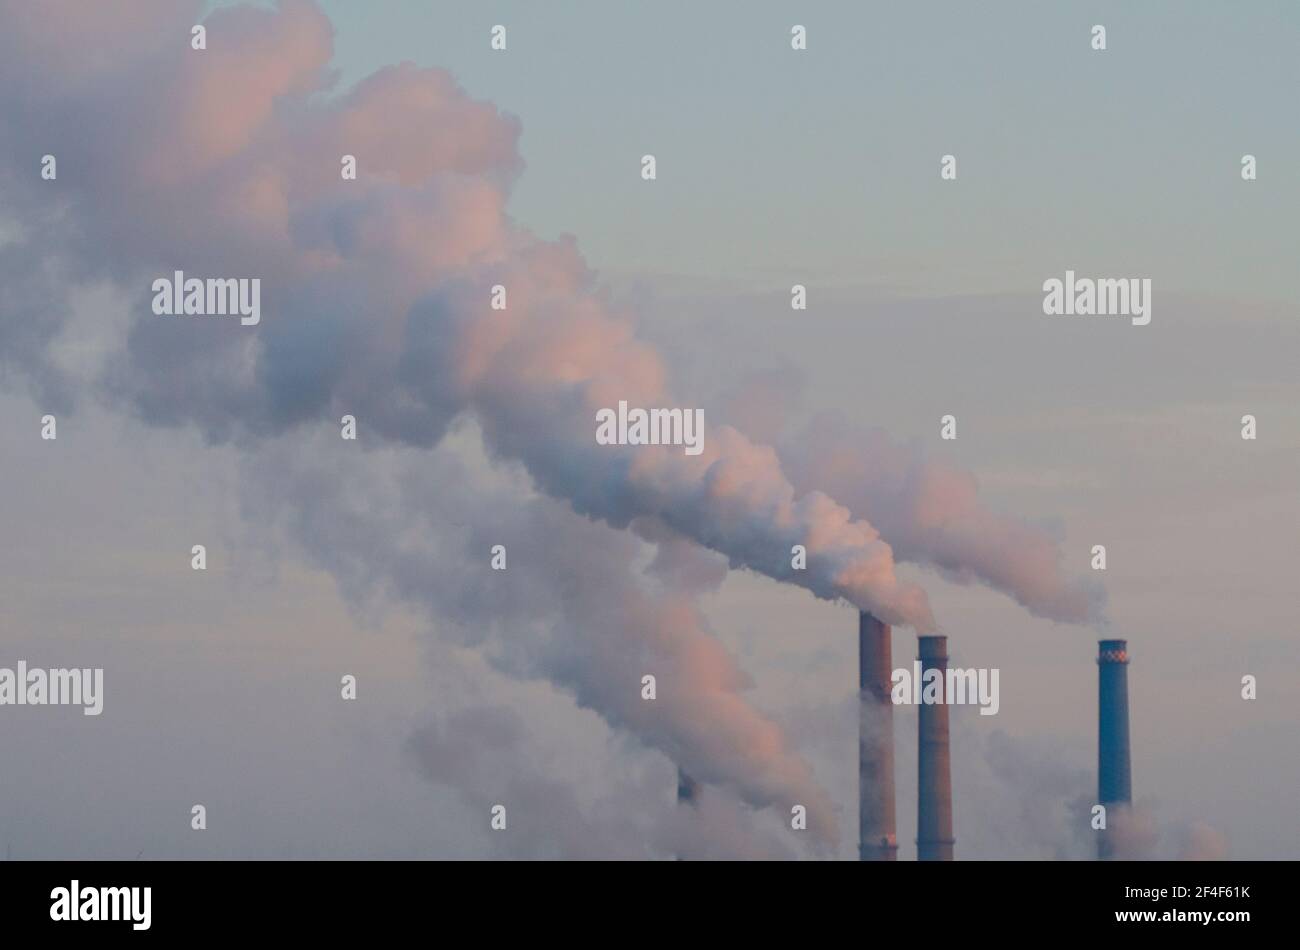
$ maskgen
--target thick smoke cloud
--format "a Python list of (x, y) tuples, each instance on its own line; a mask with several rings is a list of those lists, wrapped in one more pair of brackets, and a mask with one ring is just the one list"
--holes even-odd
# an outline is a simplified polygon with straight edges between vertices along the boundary
[(419, 726), (406, 745), (419, 770), (432, 781), (449, 784), (480, 809), (491, 803), (506, 803), (508, 834), (484, 834), (487, 844), (509, 858), (646, 859), (719, 859), (770, 860), (794, 858), (788, 834), (758, 825), (753, 814), (726, 797), (705, 789), (692, 808), (677, 808), (669, 781), (647, 782), (620, 775), (610, 778), (611, 789), (591, 802), (579, 797), (571, 777), (554, 773), (538, 755), (536, 737), (518, 711), (502, 705), (472, 707)]
[[(325, 88), (330, 26), (311, 4), (287, 2), (280, 11), (224, 10), (208, 19), (209, 50), (192, 51), (182, 42), (197, 11), (165, 4), (123, 21), (70, 9), (38, 21), (6, 5), (5, 85), (6, 143), (41, 142), (34, 155), (6, 155), (5, 190), (19, 196), (24, 232), (2, 257), (6, 272), (36, 282), (30, 309), (6, 308), (5, 333), (15, 332), (26, 371), (41, 387), (71, 389), (43, 352), (62, 331), (69, 285), (30, 268), (39, 244), (72, 273), (145, 289), (156, 274), (261, 277), (267, 319), (254, 333), (222, 319), (154, 318), (142, 293), (126, 346), (92, 384), (155, 424), (197, 424), (210, 439), (255, 443), (268, 434), (275, 467), (250, 473), (248, 484), (282, 490), (274, 510), (293, 522), (296, 535), (356, 597), (384, 582), (459, 626), (468, 642), (492, 645), (503, 667), (552, 679), (607, 718), (754, 806), (807, 804), (819, 840), (835, 838), (834, 808), (774, 724), (742, 699), (746, 678), (705, 627), (693, 594), (720, 580), (726, 568), (654, 516), (662, 504), (628, 479), (632, 456), (604, 457), (594, 451), (592, 395), (577, 419), (552, 419), (601, 372), (601, 385), (623, 398), (652, 397), (664, 369), (589, 290), (590, 278), (570, 244), (546, 245), (513, 228), (503, 214), (506, 184), (518, 167), (516, 122), (465, 96), (445, 72), (403, 66), (383, 71), (325, 106), (306, 97)], [(387, 511), (349, 506), (351, 497), (374, 500), (374, 484), (341, 494), (342, 472), (308, 463), (340, 445), (337, 435), (305, 457), (292, 428), (356, 414), (366, 435), (418, 447), (436, 445), (456, 416), (478, 415), (499, 454), (524, 458), (542, 483), (577, 508), (656, 540), (657, 559), (640, 578), (631, 566), (645, 544), (540, 498), (516, 512), (505, 495), (475, 505), (473, 492), (457, 500), (453, 521), (472, 524), (476, 541), (435, 565), (405, 547), (420, 516), (446, 508), (424, 492)], [(654, 467), (702, 513), (720, 496), (711, 542), (759, 545), (765, 532), (800, 537), (805, 527), (760, 525), (769, 515), (727, 490), (761, 487), (736, 476), (712, 480), (665, 457)], [(849, 571), (863, 569), (857, 540), (866, 539), (867, 565), (889, 558), (868, 527), (847, 525), (829, 553)], [(84, 47), (113, 40), (123, 30), (135, 61), (81, 63)], [(511, 571), (485, 576), (488, 547), (509, 537)], [(510, 287), (509, 315), (487, 311), (488, 288), (498, 281)], [(46, 151), (59, 158), (57, 186), (30, 173)], [(344, 183), (338, 173), (341, 154), (357, 154), (362, 180)], [(639, 678), (648, 671), (659, 676), (659, 700), (642, 701)], [(528, 417), (498, 402), (533, 398)], [(456, 472), (447, 477), (472, 486), (478, 473)], [(518, 377), (492, 388), (489, 377), (509, 371)], [(575, 482), (565, 485), (556, 466), (572, 468)], [(17, 81), (34, 73), (47, 75), (44, 85)], [(46, 207), (56, 186), (62, 211)], [(709, 457), (738, 467), (715, 447)]]
[[(147, 32), (157, 39), (134, 59), (100, 63), (90, 84), (75, 70), (72, 90), (61, 79), (67, 61), (84, 56), (84, 43), (109, 44), (120, 27), (98, 18), (60, 33), (7, 6), (4, 20), (16, 20), (4, 71), (46, 75), (48, 82), (19, 89), (31, 97), (19, 108), (4, 102), (8, 138), (61, 154), (67, 213), (49, 233), (50, 246), (68, 248), (79, 269), (102, 268), (126, 286), (147, 287), (150, 277), (181, 269), (192, 275), (261, 277), (266, 320), (255, 334), (224, 320), (156, 319), (145, 305), (107, 384), (147, 418), (170, 424), (197, 423), (213, 439), (245, 438), (350, 411), (389, 438), (416, 445), (434, 445), (457, 415), (474, 415), (497, 455), (523, 461), (538, 484), (582, 513), (621, 527), (638, 517), (654, 517), (743, 566), (870, 610), (890, 622), (929, 629), (934, 623), (923, 591), (896, 578), (890, 549), (875, 529), (818, 491), (797, 497), (774, 451), (725, 426), (708, 424), (703, 454), (689, 457), (678, 447), (608, 447), (594, 443), (595, 413), (624, 399), (634, 406), (675, 406), (664, 364), (601, 295), (571, 242), (545, 243), (514, 226), (504, 213), (508, 182), (518, 169), (517, 123), (466, 97), (442, 70), (387, 68), (338, 99), (322, 100), (331, 50), (329, 24), (313, 5), (291, 1), (275, 12), (238, 8), (209, 16), (207, 51), (176, 42), (193, 20), (165, 11)], [(360, 179), (344, 183), (338, 175), (341, 154), (356, 154)], [(488, 309), (495, 283), (509, 289), (508, 311)], [(791, 570), (792, 545), (808, 548), (808, 570)], [(28, 175), (26, 191), (50, 184)], [(44, 55), (34, 61), (24, 41)]]
[(1006, 593), (1036, 616), (1069, 623), (1101, 622), (1106, 598), (1102, 585), (1064, 576), (1059, 541), (1044, 529), (989, 510), (980, 499), (975, 476), (941, 461), (925, 458), (918, 449), (901, 446), (881, 430), (855, 427), (834, 416), (821, 416), (801, 432), (781, 442), (780, 455), (796, 489), (803, 492), (814, 485), (836, 497), (858, 517), (872, 520), (889, 540), (897, 559), (938, 567), (948, 578), (962, 583), (979, 582)]
[[(396, 599), (420, 607), (435, 621), (439, 640), (480, 650), (495, 668), (517, 678), (550, 680), (607, 721), (660, 751), (702, 781), (726, 789), (753, 807), (771, 807), (787, 815), (793, 803), (809, 808), (809, 829), (824, 847), (838, 835), (835, 807), (777, 725), (743, 698), (751, 681), (713, 635), (696, 600), (724, 578), (725, 561), (659, 526), (636, 525), (646, 539), (576, 515), (562, 502), (531, 492), (521, 473), (487, 471), (485, 459), (475, 460), (471, 431), (431, 452), (397, 448), (364, 453), (350, 452), (332, 431), (272, 439), (244, 456), (245, 521), (271, 534), (257, 539), (260, 547), (285, 536), (336, 578), (351, 602), (362, 604)], [(491, 570), (489, 552), (496, 543), (507, 548), (507, 570)], [(642, 675), (656, 676), (657, 698), (642, 699)]]
[(980, 583), (1007, 594), (1036, 616), (1061, 622), (1105, 625), (1106, 594), (1103, 585), (1085, 576), (1067, 576), (1064, 569), (1059, 525), (1035, 524), (992, 510), (980, 497), (976, 475), (940, 459), (928, 458), (919, 444), (901, 444), (882, 429), (850, 423), (842, 412), (821, 412), (799, 427), (792, 423), (793, 409), (801, 403), (804, 381), (796, 367), (745, 374), (720, 400), (727, 418), (777, 447), (782, 464), (796, 491), (823, 490), (850, 510), (854, 517), (869, 520), (890, 543), (896, 560), (937, 569), (946, 579), (960, 584)]
[[(804, 803), (822, 841), (836, 837), (834, 810), (777, 726), (742, 699), (746, 678), (710, 635), (694, 598), (732, 567), (748, 568), (926, 632), (936, 625), (922, 589), (895, 576), (893, 536), (905, 556), (1006, 589), (1037, 613), (1071, 621), (1091, 616), (1091, 602), (1060, 583), (1054, 546), (978, 509), (962, 477), (911, 471), (893, 455), (856, 457), (848, 467), (816, 462), (817, 445), (782, 451), (708, 418), (702, 455), (686, 456), (680, 448), (597, 446), (594, 413), (626, 399), (633, 406), (678, 406), (664, 361), (598, 287), (572, 241), (543, 242), (515, 225), (505, 213), (511, 180), (521, 169), (518, 122), (467, 96), (445, 71), (404, 65), (383, 69), (343, 94), (333, 95), (331, 25), (311, 2), (287, 0), (276, 10), (229, 8), (207, 17), (207, 50), (187, 44), (202, 4), (154, 0), (119, 6), (50, 1), (39, 8), (6, 0), (0, 6), (0, 179), (7, 219), (0, 266), (6, 290), (0, 327), (0, 373), (21, 374), (52, 410), (70, 411), (79, 394), (100, 396), (158, 425), (196, 425), (209, 439), (248, 445), (257, 516), (290, 521), (293, 535), (359, 597), (381, 586), (424, 606), (511, 673), (550, 679), (702, 780), (727, 787), (756, 807)], [(433, 462), (388, 475), (396, 505), (365, 504), (375, 486), (357, 481), (346, 495), (333, 483), (338, 439), (304, 448), (299, 430), (331, 425), (345, 412), (360, 419), (365, 443), (426, 450), (440, 445), (460, 421), (472, 418), (495, 462), (521, 465), (544, 495), (512, 506), (502, 494), (458, 492), (453, 510), (439, 504)], [(72, 289), (93, 281), (109, 281), (131, 295), (138, 320), (95, 378), (73, 378), (49, 353), (68, 328)], [(261, 278), (263, 322), (256, 329), (217, 317), (156, 317), (149, 311), (150, 281), (178, 269), (190, 276)], [(501, 541), (512, 551), (507, 586), (485, 573), (487, 547)], [(426, 536), (464, 538), (456, 557), (434, 557)], [(645, 704), (637, 688), (642, 672), (659, 674), (660, 700)], [(57, 156), (58, 180), (39, 179), (40, 157)], [(356, 155), (359, 180), (341, 180), (340, 157)], [(794, 544), (808, 548), (807, 571), (790, 569)], [(505, 312), (488, 308), (496, 284), (509, 290)], [(444, 473), (470, 486), (479, 472)], [(1023, 542), (1023, 560), (997, 561)]]

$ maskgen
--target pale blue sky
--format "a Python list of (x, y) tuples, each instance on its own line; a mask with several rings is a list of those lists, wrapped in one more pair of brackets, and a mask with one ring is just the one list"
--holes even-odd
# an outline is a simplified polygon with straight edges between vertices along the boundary
[[(337, 62), (346, 85), (384, 64), (405, 60), (447, 67), (474, 94), (521, 118), (526, 165), (511, 207), (520, 220), (544, 235), (572, 232), (594, 265), (610, 271), (720, 277), (755, 288), (794, 273), (822, 283), (887, 285), (913, 292), (1016, 292), (1063, 268), (1152, 275), (1163, 288), (1294, 300), (1293, 275), (1300, 125), (1293, 121), (1300, 10), (1294, 3), (910, 3), (906, 4), (509, 2), (473, 4), (394, 0), (371, 4), (331, 0), (323, 4), (336, 26)], [(659, 181), (649, 187), (639, 180), (639, 157), (648, 151), (659, 158)], [(1245, 152), (1258, 156), (1260, 180), (1242, 183), (1238, 163)], [(939, 181), (939, 158), (947, 152), (958, 156), (958, 182)], [(794, 22), (809, 28), (809, 50), (792, 52), (788, 32)], [(489, 29), (505, 24), (510, 45), (504, 53), (489, 49)], [(1108, 27), (1108, 51), (1089, 49), (1092, 24)]]

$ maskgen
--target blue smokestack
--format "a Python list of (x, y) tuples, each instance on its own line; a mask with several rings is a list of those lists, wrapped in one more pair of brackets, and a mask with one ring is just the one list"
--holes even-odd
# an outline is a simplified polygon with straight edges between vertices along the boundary
[[(1114, 812), (1129, 807), (1131, 800), (1130, 747), (1127, 678), (1128, 654), (1126, 640), (1102, 640), (1099, 644), (1099, 732), (1098, 755), (1098, 802), (1106, 807), (1108, 829)], [(1109, 830), (1103, 832), (1099, 841), (1099, 858), (1111, 857), (1114, 849)]]
[(948, 702), (952, 698), (947, 694), (946, 679), (947, 662), (946, 635), (931, 635), (918, 637), (918, 657), (922, 665), (922, 677), (930, 670), (937, 670), (940, 677), (942, 702), (935, 704), (923, 704), (918, 707), (918, 796), (917, 861), (952, 861), (954, 857)]

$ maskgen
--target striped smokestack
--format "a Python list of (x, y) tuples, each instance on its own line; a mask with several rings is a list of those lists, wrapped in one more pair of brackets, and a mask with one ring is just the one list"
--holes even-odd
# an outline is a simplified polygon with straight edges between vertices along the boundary
[(946, 691), (946, 673), (947, 665), (946, 636), (919, 636), (918, 641), (922, 675), (922, 689), (926, 681), (926, 670), (939, 670), (941, 702), (936, 704), (921, 703), (918, 710), (918, 817), (917, 856), (920, 861), (952, 861), (954, 844), (951, 793), (948, 698)]
[(892, 703), (890, 698), (892, 666), (891, 628), (870, 614), (859, 612), (859, 698), (860, 702), (859, 767), (860, 861), (891, 861), (896, 859), (895, 810)]
[(1127, 677), (1128, 654), (1126, 640), (1101, 640), (1099, 644), (1098, 664), (1099, 668), (1098, 797), (1107, 812), (1107, 830), (1103, 831), (1098, 841), (1098, 858), (1107, 859), (1113, 855), (1114, 847), (1110, 828), (1115, 812), (1127, 808), (1131, 801), (1131, 782)]

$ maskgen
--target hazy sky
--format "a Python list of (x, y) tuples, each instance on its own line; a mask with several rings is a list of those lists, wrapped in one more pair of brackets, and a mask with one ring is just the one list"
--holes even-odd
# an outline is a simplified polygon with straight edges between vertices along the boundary
[[(765, 441), (825, 409), (972, 472), (989, 507), (1021, 517), (1058, 538), (1067, 574), (1087, 574), (1091, 545), (1107, 545), (1107, 624), (1072, 626), (1032, 617), (1007, 596), (906, 564), (899, 573), (924, 586), (956, 665), (1001, 669), (1000, 714), (954, 710), (953, 781), (959, 858), (1087, 856), (1070, 806), (1095, 794), (1096, 639), (1129, 639), (1134, 796), (1153, 810), (1166, 855), (1194, 842), (1237, 859), (1300, 856), (1293, 790), (1300, 784), (1300, 653), (1296, 647), (1300, 446), (1295, 213), (1300, 204), (1300, 131), (1293, 120), (1300, 14), (1294, 4), (906, 4), (890, 10), (852, 3), (321, 3), (333, 24), (337, 91), (400, 60), (449, 69), (468, 93), (518, 118), (523, 165), (505, 211), (543, 239), (569, 233), (616, 303), (663, 354), (677, 391)], [(306, 428), (265, 445), (209, 445), (191, 426), (153, 427), (91, 385), (50, 444), (38, 438), (43, 395), (9, 364), (0, 401), (3, 495), (0, 512), (0, 662), (105, 667), (105, 715), (51, 708), (1, 708), (0, 834), (12, 857), (291, 857), (663, 856), (681, 833), (652, 816), (672, 813), (674, 763), (594, 712), (589, 682), (564, 677), (580, 664), (541, 631), (473, 632), (458, 602), (421, 603), (418, 571), (462, 555), (460, 527), (414, 510), (487, 517), (495, 491), (530, 494), (518, 467), (486, 459), (472, 425), (432, 452), (405, 445), (338, 460)], [(780, 808), (748, 809), (718, 789), (706, 855), (856, 855), (855, 612), (751, 573), (734, 571), (700, 598), (709, 626), (753, 683), (743, 694), (778, 725), (840, 813), (838, 844), (827, 853), (790, 839)], [(120, 347), (145, 298), (106, 272), (72, 276), (76, 313), (50, 346), (70, 372)], [(1153, 322), (1043, 316), (1041, 283), (1065, 272), (1153, 279)], [(897, 714), (899, 856), (914, 857), (915, 717)], [(510, 838), (488, 831), (488, 807), (513, 802)], [(190, 545), (208, 543), (213, 567), (203, 576), (188, 569)], [(914, 633), (894, 631), (895, 665), (911, 662)], [(353, 501), (377, 526), (373, 538), (343, 518)], [(0, 203), (5, 233), (22, 235), (30, 222)], [(357, 702), (338, 699), (342, 673), (360, 677)], [(789, 286), (808, 285), (809, 310), (790, 311)], [(190, 831), (189, 807), (208, 805), (209, 831)], [(808, 51), (789, 50), (790, 24), (808, 26)], [(958, 416), (959, 439), (940, 442), (939, 416)], [(508, 51), (488, 49), (492, 24), (508, 26)], [(1091, 24), (1107, 25), (1108, 50), (1088, 49)], [(939, 181), (942, 154), (957, 155), (958, 181)], [(658, 181), (640, 181), (641, 154), (657, 155)], [(1259, 180), (1241, 181), (1242, 154), (1258, 156)], [(1259, 699), (1239, 698), (1245, 673), (1259, 676)], [(1259, 418), (1258, 440), (1239, 438), (1244, 413)], [(546, 538), (519, 540), (543, 562)], [(0, 321), (29, 319), (0, 302)]]
[[(1253, 2), (1247, 10), (1212, 2), (1046, 4), (1033, 2), (872, 4), (759, 2), (620, 4), (588, 2), (472, 4), (385, 0), (379, 29), (372, 8), (347, 2), (324, 3), (337, 28), (337, 61), (344, 83), (401, 59), (451, 69), (469, 91), (524, 119), (521, 149), (527, 164), (510, 210), (542, 235), (576, 234), (593, 265), (622, 272), (722, 277), (732, 285), (782, 283), (791, 272), (825, 283), (884, 286), (914, 293), (1032, 291), (1055, 269), (1107, 272), (1139, 266), (1165, 289), (1291, 300), (1300, 130), (1289, 121), (1300, 13), (1292, 2)], [(626, 171), (649, 151), (659, 158), (659, 182), (651, 193)], [(1260, 159), (1260, 188), (1238, 188), (1240, 155), (1250, 152)], [(938, 162), (943, 153), (958, 156), (959, 182), (939, 193)], [(1076, 39), (1098, 22), (1108, 26), (1108, 49), (1100, 56)], [(807, 56), (789, 56), (789, 29), (794, 22), (808, 27)], [(510, 30), (507, 56), (494, 55), (485, 38), (497, 22)]]

